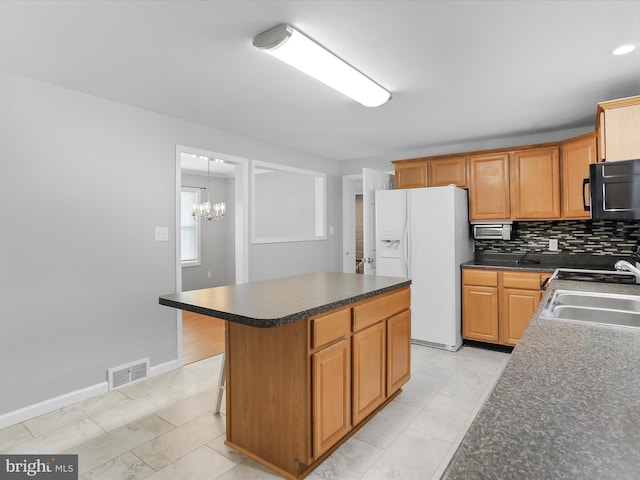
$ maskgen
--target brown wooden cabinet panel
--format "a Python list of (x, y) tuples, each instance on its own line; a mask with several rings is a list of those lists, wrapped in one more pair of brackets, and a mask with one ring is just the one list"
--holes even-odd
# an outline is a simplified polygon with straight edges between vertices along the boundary
[(341, 338), (345, 338), (349, 336), (351, 332), (351, 308), (344, 309), (335, 311), (312, 319), (311, 322), (311, 345), (313, 348), (330, 343)]
[(404, 289), (381, 295), (359, 305), (353, 308), (353, 321), (354, 323), (353, 330), (357, 331), (397, 313), (409, 308), (410, 306), (410, 297), (411, 293), (409, 288)]
[(510, 219), (509, 174), (509, 153), (504, 153), (497, 154), (473, 156), (469, 158), (469, 220), (481, 220)]
[[(550, 274), (534, 272), (463, 269), (463, 338), (506, 345), (515, 346), (526, 328), (538, 305), (542, 296), (540, 285)], [(497, 287), (473, 284), (474, 282), (487, 284), (488, 274), (494, 274), (497, 279)], [(477, 275), (482, 272), (484, 276)]]
[[(410, 338), (411, 334), (410, 287), (400, 289), (378, 295), (320, 315), (299, 320), (276, 328), (266, 329), (230, 322), (225, 332), (227, 363), (227, 397), (226, 444), (240, 451), (289, 478), (304, 478), (329, 454), (354, 433), (356, 423), (362, 425), (396, 396), (401, 386), (410, 379)], [(362, 326), (360, 330), (353, 332), (354, 326)]]
[(533, 149), (513, 152), (511, 170), (511, 211), (513, 219), (560, 219), (560, 175), (559, 152), (558, 146), (549, 148)]
[(387, 396), (390, 396), (409, 380), (410, 376), (411, 336), (411, 315), (409, 309), (392, 317), (387, 320), (387, 378), (386, 382), (387, 390)]
[[(565, 141), (561, 146), (561, 160), (562, 186), (561, 190), (562, 196), (562, 210), (561, 214), (563, 219), (590, 219), (590, 212), (583, 209), (583, 188), (588, 189), (588, 186), (583, 187), (583, 179), (589, 178), (589, 165), (596, 162), (596, 138), (595, 132)], [(589, 199), (589, 193), (587, 189), (584, 193), (584, 199)]]
[[(541, 290), (525, 290), (508, 288), (504, 288), (501, 294), (502, 301), (500, 318), (501, 330), (502, 328), (500, 343), (508, 345), (515, 346), (521, 337), (536, 309), (541, 299)], [(537, 275), (537, 282), (541, 277)]]
[(350, 339), (345, 339), (312, 355), (313, 401), (313, 453), (316, 458), (326, 451), (343, 437), (351, 428), (351, 378)]
[(598, 147), (599, 161), (615, 161), (635, 159), (640, 158), (640, 96), (636, 96), (599, 103), (596, 129), (598, 137)]
[(394, 188), (413, 188), (428, 187), (428, 174), (427, 159), (416, 159), (418, 160), (402, 161), (395, 163), (395, 169)]
[(502, 271), (502, 287), (522, 289), (527, 289), (539, 291), (541, 282), (539, 273), (516, 271)]
[(386, 397), (386, 365), (385, 322), (381, 321), (353, 335), (352, 339), (353, 357), (353, 368), (352, 372), (353, 378), (353, 424), (356, 425), (382, 404)]
[(467, 285), (463, 285), (463, 338), (470, 339), (493, 343), (498, 343), (499, 339), (498, 318), (498, 288), (494, 287)]
[(453, 158), (428, 160), (428, 183), (430, 187), (435, 186), (445, 186), (453, 184), (461, 188), (467, 187), (467, 161), (466, 157), (457, 157)]

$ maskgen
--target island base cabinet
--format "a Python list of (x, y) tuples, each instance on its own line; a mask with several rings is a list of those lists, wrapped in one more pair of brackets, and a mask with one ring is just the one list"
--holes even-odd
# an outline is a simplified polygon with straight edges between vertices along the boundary
[(354, 424), (358, 424), (379, 406), (386, 399), (385, 364), (385, 322), (379, 322), (374, 325), (354, 334), (353, 339), (353, 410)]
[(225, 443), (288, 478), (297, 480), (305, 477), (336, 449), (400, 393), (400, 387), (410, 379), (410, 288), (404, 287), (334, 310), (274, 328), (259, 328), (227, 321), (226, 338), (227, 383), (226, 388), (227, 438)]
[(342, 438), (351, 429), (351, 367), (350, 342), (347, 338), (331, 346), (312, 355), (313, 403), (314, 456), (319, 457)]
[(399, 390), (401, 386), (409, 380), (411, 371), (411, 314), (409, 309), (399, 314), (395, 315), (387, 320), (387, 395), (390, 395)]
[(307, 346), (308, 331), (306, 322), (301, 321), (274, 328), (258, 328), (228, 321), (225, 329), (226, 341), (227, 382), (226, 389), (226, 426), (227, 444), (285, 475), (302, 471), (311, 460), (310, 414), (311, 408), (309, 383), (310, 359)]

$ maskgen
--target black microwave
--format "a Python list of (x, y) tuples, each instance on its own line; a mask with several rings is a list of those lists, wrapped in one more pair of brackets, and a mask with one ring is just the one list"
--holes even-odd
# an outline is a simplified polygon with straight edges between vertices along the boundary
[[(590, 211), (592, 220), (640, 220), (640, 159), (590, 164), (589, 178), (583, 181), (583, 201), (585, 210)], [(584, 187), (590, 183), (590, 205), (586, 205), (584, 198)]]

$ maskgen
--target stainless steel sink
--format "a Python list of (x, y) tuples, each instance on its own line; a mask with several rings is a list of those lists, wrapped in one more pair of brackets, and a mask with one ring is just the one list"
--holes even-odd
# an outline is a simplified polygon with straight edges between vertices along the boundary
[(640, 297), (630, 296), (617, 296), (602, 294), (592, 294), (580, 292), (559, 293), (556, 299), (556, 304), (561, 305), (566, 305), (580, 307), (587, 307), (601, 309), (621, 310), (635, 312), (640, 312)]
[(640, 296), (558, 290), (553, 293), (546, 303), (541, 314), (543, 317), (583, 321), (588, 322), (622, 326), (640, 328)]

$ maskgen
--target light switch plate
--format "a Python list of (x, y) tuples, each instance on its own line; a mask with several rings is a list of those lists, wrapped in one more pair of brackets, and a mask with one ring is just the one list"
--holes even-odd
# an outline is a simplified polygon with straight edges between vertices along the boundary
[(556, 239), (549, 239), (549, 247), (548, 245), (549, 251), (558, 251), (558, 240)]
[(168, 227), (155, 227), (155, 241), (168, 241)]

